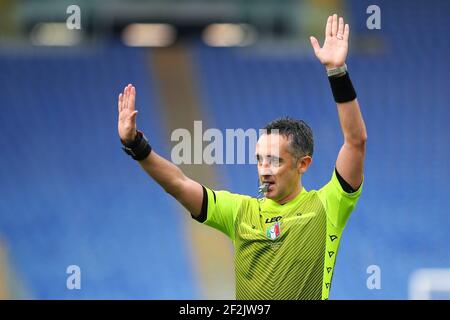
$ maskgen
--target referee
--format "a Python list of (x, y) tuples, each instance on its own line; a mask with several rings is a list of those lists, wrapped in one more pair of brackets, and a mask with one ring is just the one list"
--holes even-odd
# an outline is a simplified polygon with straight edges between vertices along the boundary
[(313, 36), (310, 40), (316, 56), (325, 67), (337, 108), (344, 139), (329, 182), (320, 189), (307, 191), (301, 183), (301, 178), (311, 165), (313, 152), (313, 136), (310, 127), (304, 122), (288, 118), (275, 120), (267, 125), (256, 146), (257, 166), (263, 197), (258, 199), (225, 191), (215, 191), (185, 176), (179, 168), (153, 151), (144, 135), (136, 129), (135, 88), (129, 84), (118, 98), (118, 131), (125, 151), (135, 159), (150, 176), (185, 207), (197, 221), (222, 231), (232, 240), (235, 248), (236, 299), (328, 299), (340, 240), (347, 221), (361, 193), (363, 181), (363, 170), (367, 133), (353, 86), (350, 79), (345, 62), (348, 50), (349, 26), (336, 14), (328, 17), (325, 32), (325, 41), (322, 48)]

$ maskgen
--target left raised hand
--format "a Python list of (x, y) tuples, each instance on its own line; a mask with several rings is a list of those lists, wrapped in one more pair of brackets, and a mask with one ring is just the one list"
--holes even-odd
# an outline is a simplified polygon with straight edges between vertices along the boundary
[(332, 16), (329, 16), (327, 22), (325, 30), (325, 40), (323, 45), (321, 48), (316, 37), (311, 36), (310, 40), (316, 56), (319, 60), (326, 68), (327, 70), (342, 66), (344, 65), (348, 51), (349, 25), (344, 23), (343, 17), (338, 17), (337, 13)]

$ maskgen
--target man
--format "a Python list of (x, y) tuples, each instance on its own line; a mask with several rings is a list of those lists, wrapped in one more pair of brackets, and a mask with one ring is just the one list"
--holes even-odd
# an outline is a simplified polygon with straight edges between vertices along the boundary
[(214, 191), (185, 176), (180, 169), (154, 152), (141, 132), (136, 130), (135, 88), (129, 84), (120, 95), (118, 104), (119, 116), (118, 131), (126, 152), (136, 159), (146, 172), (189, 211), (194, 219), (222, 231), (232, 239), (235, 247), (236, 299), (328, 299), (337, 252), (343, 230), (362, 190), (364, 157), (367, 134), (355, 92), (346, 69), (345, 61), (348, 49), (349, 26), (336, 15), (328, 17), (324, 45), (320, 47), (316, 38), (310, 39), (316, 56), (326, 68), (337, 107), (344, 138), (344, 143), (338, 155), (331, 180), (321, 189), (308, 191), (301, 185), (301, 178), (312, 162), (313, 146), (312, 132), (306, 123), (287, 118), (274, 121), (267, 125), (256, 146), (257, 165), (264, 198), (258, 199), (225, 191)]

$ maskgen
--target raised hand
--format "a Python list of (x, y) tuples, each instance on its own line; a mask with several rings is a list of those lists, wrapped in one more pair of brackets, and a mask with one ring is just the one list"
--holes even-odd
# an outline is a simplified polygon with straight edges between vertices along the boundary
[(348, 51), (349, 25), (344, 23), (343, 17), (338, 17), (336, 13), (332, 16), (329, 16), (327, 22), (325, 30), (325, 40), (323, 45), (321, 48), (316, 37), (311, 36), (310, 40), (316, 56), (319, 60), (327, 69), (331, 69), (342, 66), (344, 65)]
[(135, 103), (136, 91), (135, 87), (130, 84), (125, 87), (123, 93), (120, 93), (118, 100), (118, 132), (121, 140), (126, 143), (134, 140), (136, 135), (136, 119), (138, 111), (135, 108)]

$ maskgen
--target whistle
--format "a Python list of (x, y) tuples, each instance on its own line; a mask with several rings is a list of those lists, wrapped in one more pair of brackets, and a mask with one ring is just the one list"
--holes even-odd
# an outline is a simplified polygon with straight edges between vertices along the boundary
[(259, 194), (262, 194), (267, 193), (267, 192), (269, 188), (269, 183), (265, 183), (261, 185), (260, 185), (258, 189)]

